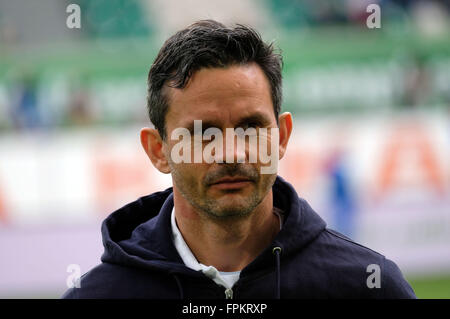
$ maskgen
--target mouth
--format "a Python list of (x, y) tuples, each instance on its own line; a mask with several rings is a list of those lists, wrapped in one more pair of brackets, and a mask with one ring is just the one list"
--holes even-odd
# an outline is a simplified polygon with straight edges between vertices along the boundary
[(227, 177), (220, 179), (210, 185), (213, 187), (224, 190), (229, 189), (235, 189), (242, 188), (249, 185), (249, 184), (253, 182), (249, 179), (244, 177)]

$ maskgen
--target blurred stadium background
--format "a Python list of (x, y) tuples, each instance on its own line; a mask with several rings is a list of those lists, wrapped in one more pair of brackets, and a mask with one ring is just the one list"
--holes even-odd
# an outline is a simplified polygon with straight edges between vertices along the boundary
[[(67, 289), (68, 265), (77, 263), (83, 273), (99, 263), (102, 250), (100, 224), (107, 215), (120, 206), (141, 196), (171, 186), (170, 178), (156, 171), (140, 148), (139, 129), (149, 125), (146, 112), (146, 76), (152, 62), (164, 39), (175, 31), (199, 19), (214, 18), (227, 24), (242, 23), (256, 27), (267, 41), (274, 40), (284, 54), (284, 110), (292, 112), (295, 120), (294, 131), (286, 157), (280, 164), (280, 172), (332, 227), (396, 261), (420, 298), (450, 298), (450, 1), (306, 0), (232, 0), (228, 1), (126, 0), (13, 0), (0, 0), (0, 298), (57, 298)], [(73, 2), (81, 7), (81, 29), (68, 29), (66, 8)], [(368, 29), (366, 7), (372, 3), (381, 6), (381, 29)]]

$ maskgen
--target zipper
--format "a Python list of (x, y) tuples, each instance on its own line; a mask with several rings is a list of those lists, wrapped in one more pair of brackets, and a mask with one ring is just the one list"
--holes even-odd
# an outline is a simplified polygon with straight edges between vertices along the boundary
[(225, 299), (233, 299), (233, 292), (232, 288), (229, 288), (225, 289)]

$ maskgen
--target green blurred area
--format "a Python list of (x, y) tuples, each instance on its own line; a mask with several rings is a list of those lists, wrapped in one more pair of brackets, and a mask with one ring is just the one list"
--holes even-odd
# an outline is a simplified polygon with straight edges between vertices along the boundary
[[(356, 64), (372, 62), (377, 60), (386, 61), (390, 59), (399, 57), (412, 56), (427, 60), (437, 57), (450, 57), (450, 37), (446, 34), (440, 37), (423, 37), (412, 32), (401, 34), (396, 34), (358, 29), (351, 27), (323, 27), (306, 32), (296, 31), (287, 31), (277, 37), (275, 41), (276, 45), (281, 48), (284, 60), (284, 72), (288, 77), (291, 72), (318, 66), (340, 63), (349, 63)], [(7, 50), (0, 45), (0, 81), (12, 69), (32, 69), (37, 74), (54, 71), (63, 72), (77, 71), (87, 76), (115, 75), (120, 76), (124, 74), (146, 74), (161, 44), (152, 38), (142, 38), (109, 39), (81, 41), (69, 46), (49, 46), (44, 48), (29, 50)]]
[(416, 295), (419, 299), (450, 299), (450, 274), (444, 275), (426, 277), (406, 278), (414, 290)]

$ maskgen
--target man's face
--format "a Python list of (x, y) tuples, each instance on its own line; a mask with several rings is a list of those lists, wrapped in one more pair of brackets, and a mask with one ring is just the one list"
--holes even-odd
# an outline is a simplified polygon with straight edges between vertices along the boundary
[[(265, 138), (270, 148), (270, 128), (278, 128), (273, 108), (270, 85), (261, 68), (257, 64), (253, 64), (231, 66), (224, 68), (215, 68), (201, 69), (194, 74), (184, 89), (169, 88), (166, 92), (169, 103), (169, 108), (166, 118), (166, 139), (163, 146), (164, 153), (169, 163), (174, 187), (192, 206), (211, 217), (222, 218), (233, 216), (245, 216), (253, 211), (269, 192), (276, 177), (276, 172), (272, 174), (261, 174), (261, 163), (259, 156), (255, 164), (249, 161), (248, 137), (244, 153), (235, 147), (233, 151), (234, 163), (226, 163), (225, 157), (231, 151), (226, 149), (226, 128), (234, 129), (240, 127), (245, 130), (249, 127), (256, 128), (258, 139)], [(210, 141), (204, 141), (199, 145), (194, 143), (194, 120), (201, 120), (203, 131), (211, 126), (220, 129), (223, 134), (223, 163), (214, 162), (209, 164), (204, 161), (200, 163), (175, 163), (171, 157), (171, 149), (180, 141), (170, 139), (174, 129), (186, 128), (191, 132), (192, 140), (192, 153), (205, 147)], [(269, 135), (259, 134), (261, 128), (267, 128)], [(237, 163), (237, 158), (245, 156), (245, 163)]]

